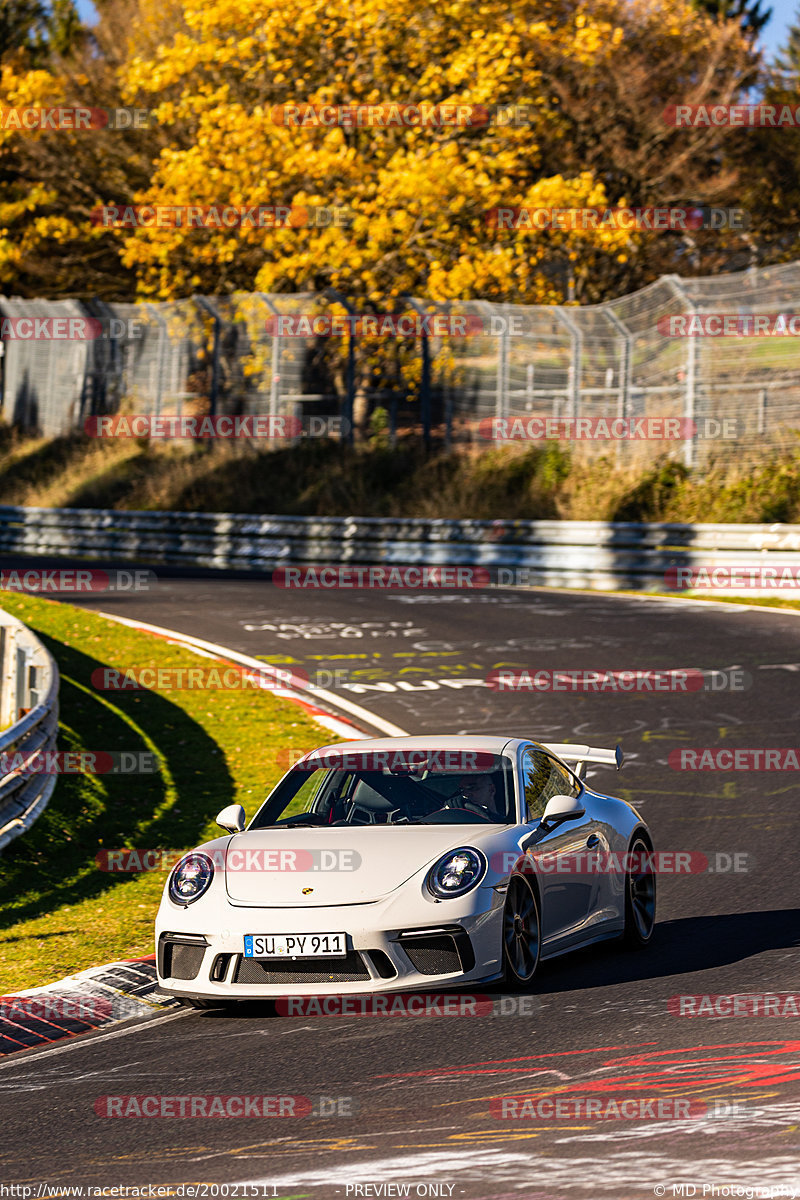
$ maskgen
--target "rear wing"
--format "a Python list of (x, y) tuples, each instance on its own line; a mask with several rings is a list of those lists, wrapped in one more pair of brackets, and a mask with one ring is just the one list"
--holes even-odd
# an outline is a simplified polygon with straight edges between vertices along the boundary
[(568, 744), (552, 744), (542, 743), (545, 749), (550, 751), (573, 767), (575, 773), (579, 778), (584, 779), (586, 766), (589, 762), (593, 764), (615, 766), (618, 771), (623, 766), (624, 756), (621, 746), (617, 744), (614, 750), (592, 747), (584, 745)]

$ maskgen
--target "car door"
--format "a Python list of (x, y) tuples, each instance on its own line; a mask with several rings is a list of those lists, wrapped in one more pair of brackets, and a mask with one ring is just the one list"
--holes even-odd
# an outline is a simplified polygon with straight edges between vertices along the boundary
[(588, 809), (580, 818), (561, 823), (552, 828), (542, 828), (540, 822), (548, 800), (557, 795), (586, 796), (579, 780), (552, 756), (537, 747), (529, 746), (522, 750), (520, 768), (524, 816), (532, 831), (522, 844), (534, 865), (542, 895), (541, 916), (543, 941), (551, 944), (544, 949), (555, 949), (555, 943), (566, 944), (581, 937), (594, 904), (598, 878), (582, 869), (587, 852), (598, 844), (595, 823)]

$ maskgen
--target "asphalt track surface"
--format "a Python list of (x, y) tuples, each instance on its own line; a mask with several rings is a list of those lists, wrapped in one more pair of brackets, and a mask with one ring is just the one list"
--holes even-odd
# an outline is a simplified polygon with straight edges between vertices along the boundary
[[(256, 1004), (237, 1013), (184, 1011), (14, 1056), (0, 1065), (0, 1182), (33, 1185), (42, 1196), (56, 1195), (55, 1185), (255, 1184), (228, 1195), (312, 1197), (399, 1195), (511, 1198), (800, 1195), (800, 1018), (789, 1015), (680, 1017), (669, 1009), (670, 996), (800, 992), (797, 777), (794, 772), (681, 772), (667, 765), (670, 751), (683, 747), (796, 747), (800, 616), (737, 606), (536, 591), (410, 592), (286, 592), (264, 579), (181, 578), (164, 579), (148, 594), (93, 597), (87, 606), (154, 623), (309, 672), (347, 670), (346, 683), (392, 683), (394, 690), (341, 693), (411, 732), (493, 733), (624, 746), (628, 759), (621, 775), (598, 768), (592, 782), (640, 806), (660, 849), (702, 851), (723, 868), (716, 855), (746, 854), (746, 870), (659, 876), (659, 920), (654, 944), (639, 955), (608, 945), (542, 965), (532, 1014), (500, 1017), (278, 1017)], [(570, 669), (654, 667), (744, 668), (753, 680), (746, 690), (673, 694), (501, 694), (477, 684), (498, 666)], [(357, 1115), (286, 1119), (110, 1119), (95, 1115), (94, 1103), (103, 1094), (265, 1094), (349, 1097)], [(684, 1098), (718, 1105), (723, 1114), (703, 1119), (499, 1119), (491, 1114), (491, 1098), (558, 1092), (567, 1097)]]

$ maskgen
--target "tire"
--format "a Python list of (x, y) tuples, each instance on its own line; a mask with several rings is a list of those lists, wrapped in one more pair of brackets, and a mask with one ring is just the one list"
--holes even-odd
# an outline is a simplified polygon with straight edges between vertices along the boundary
[[(652, 939), (655, 924), (656, 902), (656, 876), (649, 864), (644, 870), (631, 870), (625, 873), (625, 922), (623, 940), (625, 946), (632, 949), (641, 949), (648, 945)], [(636, 837), (630, 846), (629, 854), (648, 858), (652, 853), (652, 848), (640, 837)]]
[(504, 985), (524, 990), (531, 986), (538, 966), (541, 940), (541, 925), (538, 901), (532, 888), (524, 877), (516, 875), (510, 878), (503, 915), (502, 936), (502, 952), (504, 971)]

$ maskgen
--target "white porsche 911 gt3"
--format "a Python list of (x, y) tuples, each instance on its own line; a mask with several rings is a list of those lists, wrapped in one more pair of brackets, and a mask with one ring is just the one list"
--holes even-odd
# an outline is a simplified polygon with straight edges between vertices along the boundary
[(419, 736), (340, 743), (308, 753), (282, 778), (245, 829), (245, 810), (232, 804), (216, 820), (228, 833), (185, 855), (170, 873), (156, 921), (157, 968), (161, 989), (197, 1007), (278, 996), (438, 989), (501, 980), (517, 990), (532, 984), (539, 961), (606, 939), (620, 937), (633, 947), (649, 943), (655, 923), (655, 879), (652, 838), (644, 821), (631, 805), (590, 788), (583, 779), (587, 763), (622, 766), (622, 751), (485, 736)]

